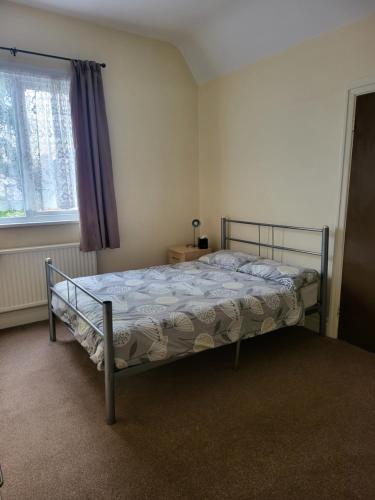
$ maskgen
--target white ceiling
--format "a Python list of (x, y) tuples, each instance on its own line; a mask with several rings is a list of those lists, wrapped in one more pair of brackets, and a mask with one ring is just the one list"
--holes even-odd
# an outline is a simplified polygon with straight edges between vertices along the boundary
[(181, 50), (197, 81), (201, 83), (234, 70), (259, 59), (285, 49), (300, 42), (354, 21), (371, 13), (375, 13), (375, 0), (103, 0), (12, 0), (20, 3), (91, 20), (103, 25), (168, 41), (174, 44)]

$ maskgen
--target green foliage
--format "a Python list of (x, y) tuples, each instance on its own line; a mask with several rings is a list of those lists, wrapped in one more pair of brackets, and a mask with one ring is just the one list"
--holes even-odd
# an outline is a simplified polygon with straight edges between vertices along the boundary
[(26, 214), (21, 210), (17, 210), (10, 209), (6, 210), (0, 211), (0, 218), (9, 217), (16, 217), (23, 216)]

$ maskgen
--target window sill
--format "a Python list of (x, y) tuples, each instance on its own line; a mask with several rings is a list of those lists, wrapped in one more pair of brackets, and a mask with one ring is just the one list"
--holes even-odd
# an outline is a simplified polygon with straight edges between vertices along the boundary
[(25, 221), (4, 223), (0, 223), (0, 230), (2, 229), (17, 228), (23, 228), (39, 226), (44, 226), (73, 224), (79, 224), (79, 220), (50, 220), (48, 221), (31, 221), (27, 222)]

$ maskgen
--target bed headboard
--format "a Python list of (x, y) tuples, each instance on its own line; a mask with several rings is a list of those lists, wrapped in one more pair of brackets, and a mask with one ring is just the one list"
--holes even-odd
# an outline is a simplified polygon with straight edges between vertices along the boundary
[[(325, 335), (326, 330), (327, 308), (328, 261), (329, 237), (329, 226), (324, 226), (321, 228), (314, 228), (275, 224), (255, 222), (256, 221), (248, 221), (233, 219), (226, 217), (221, 217), (221, 249), (227, 249), (231, 241), (241, 243), (257, 246), (259, 255), (261, 248), (268, 248), (272, 250), (272, 258), (274, 258), (274, 250), (317, 256), (320, 258), (320, 281), (319, 300), (317, 306), (313, 308), (312, 312), (318, 311), (320, 315), (320, 331), (321, 335)], [(302, 232), (317, 233), (320, 237), (320, 251), (312, 250), (308, 250), (275, 244), (275, 229), (297, 231)], [(258, 241), (232, 237), (230, 235), (230, 229), (231, 225), (246, 225), (258, 227)], [(268, 228), (271, 232), (271, 243), (263, 243), (261, 240), (261, 228)]]

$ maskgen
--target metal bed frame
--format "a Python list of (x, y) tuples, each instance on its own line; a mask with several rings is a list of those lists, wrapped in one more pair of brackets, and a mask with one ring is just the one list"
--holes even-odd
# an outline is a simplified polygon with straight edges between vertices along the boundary
[[(112, 301), (103, 301), (77, 283), (54, 265), (49, 257), (45, 262), (49, 323), (49, 337), (52, 342), (56, 342), (56, 318), (60, 319), (67, 327), (70, 333), (74, 334), (73, 330), (64, 321), (52, 308), (52, 295), (56, 296), (62, 301), (79, 317), (84, 321), (96, 332), (103, 337), (104, 347), (105, 413), (107, 425), (115, 424), (115, 379), (120, 375), (131, 375), (149, 370), (175, 361), (179, 358), (144, 364), (122, 369), (116, 369), (114, 359), (113, 332)], [(221, 217), (221, 249), (227, 249), (230, 242), (244, 243), (257, 246), (259, 255), (261, 248), (268, 248), (272, 250), (272, 258), (275, 250), (305, 254), (320, 257), (320, 284), (318, 304), (306, 309), (305, 314), (319, 313), (320, 318), (319, 327), (319, 333), (324, 336), (326, 331), (327, 311), (328, 252), (329, 238), (329, 229), (327, 225), (320, 228), (310, 228), (239, 220)], [(321, 234), (321, 251), (311, 251), (278, 245), (274, 243), (274, 229), (310, 232)], [(97, 326), (78, 309), (77, 289), (84, 293), (97, 303), (102, 309), (102, 329)], [(236, 224), (254, 226), (258, 227), (258, 241), (248, 240), (231, 237), (229, 231), (230, 224)], [(66, 280), (67, 286), (67, 299), (54, 289), (53, 273)], [(272, 238), (272, 244), (261, 242), (261, 228), (267, 228), (271, 230)], [(238, 369), (241, 339), (236, 340), (234, 369)], [(73, 295), (70, 294), (70, 285), (73, 285)]]

